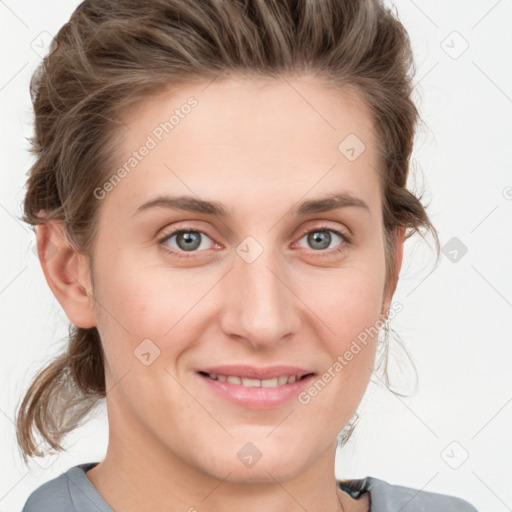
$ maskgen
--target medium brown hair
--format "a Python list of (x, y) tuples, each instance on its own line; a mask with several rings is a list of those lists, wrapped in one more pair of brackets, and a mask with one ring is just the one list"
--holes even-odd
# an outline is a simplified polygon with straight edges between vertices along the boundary
[[(406, 189), (410, 158), (419, 114), (412, 99), (414, 66), (408, 34), (395, 13), (377, 0), (153, 0), (87, 0), (81, 3), (55, 38), (48, 55), (34, 73), (30, 86), (35, 117), (35, 133), (30, 140), (36, 160), (28, 175), (23, 220), (33, 226), (55, 219), (62, 221), (70, 244), (92, 260), (100, 205), (93, 192), (104, 183), (116, 165), (116, 137), (121, 127), (120, 114), (155, 92), (195, 80), (244, 75), (280, 78), (303, 74), (315, 76), (327, 86), (342, 90), (355, 89), (369, 108), (381, 158), (379, 173), (382, 191), (386, 270), (386, 291), (396, 275), (393, 258), (397, 228), (406, 227), (406, 239), (423, 228), (434, 236), (439, 259), (439, 238), (419, 198)], [(78, 425), (98, 401), (106, 396), (101, 340), (97, 328), (81, 328), (70, 324), (68, 348), (35, 376), (17, 412), (17, 439), (23, 458), (45, 455), (35, 445), (34, 428), (53, 450), (62, 450), (61, 439)], [(340, 443), (346, 443), (356, 423), (348, 422)], [(387, 357), (384, 362), (387, 380)]]

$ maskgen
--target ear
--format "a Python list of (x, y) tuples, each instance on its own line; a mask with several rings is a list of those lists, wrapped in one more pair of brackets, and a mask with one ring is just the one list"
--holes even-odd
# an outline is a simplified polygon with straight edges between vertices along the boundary
[(397, 229), (395, 236), (395, 250), (394, 254), (395, 270), (395, 274), (392, 279), (392, 281), (387, 288), (387, 292), (384, 297), (381, 313), (386, 319), (388, 316), (392, 298), (396, 289), (403, 259), (403, 253), (406, 231), (406, 227), (401, 227)]
[(37, 226), (36, 230), (37, 246), (39, 260), (48, 285), (63, 309), (71, 323), (79, 327), (88, 328), (96, 326), (96, 321), (94, 313), (94, 304), (88, 264), (89, 260), (86, 256), (79, 253), (72, 247), (68, 241), (62, 221), (52, 220)]

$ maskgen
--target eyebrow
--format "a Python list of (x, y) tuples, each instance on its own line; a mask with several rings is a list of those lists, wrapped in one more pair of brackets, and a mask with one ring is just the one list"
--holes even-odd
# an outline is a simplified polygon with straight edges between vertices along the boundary
[[(232, 211), (228, 210), (220, 202), (203, 200), (193, 196), (184, 195), (182, 196), (165, 196), (160, 195), (138, 206), (132, 217), (144, 211), (154, 208), (166, 208), (182, 210), (191, 212), (218, 216), (224, 218), (231, 217)], [(301, 216), (309, 214), (326, 212), (345, 207), (355, 207), (370, 211), (369, 205), (363, 200), (347, 192), (333, 193), (323, 198), (308, 200), (303, 202), (297, 207), (292, 210), (296, 215)]]

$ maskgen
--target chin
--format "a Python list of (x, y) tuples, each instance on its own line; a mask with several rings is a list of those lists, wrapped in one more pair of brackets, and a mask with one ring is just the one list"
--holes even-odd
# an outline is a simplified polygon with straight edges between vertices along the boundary
[[(233, 467), (233, 464), (226, 464), (224, 472), (220, 478), (232, 483), (247, 484), (275, 484), (276, 481), (286, 481), (291, 479), (304, 470), (301, 465), (297, 463), (294, 459), (285, 460), (281, 457), (275, 456), (270, 460), (265, 460), (261, 459), (253, 466), (249, 468), (237, 466)], [(229, 472), (229, 477), (225, 477)]]
[(276, 438), (271, 443), (270, 438), (265, 440), (264, 436), (252, 436), (253, 442), (246, 440), (252, 438), (245, 435), (242, 442), (239, 438), (232, 441), (231, 446), (226, 446), (215, 452), (209, 450), (209, 456), (197, 461), (203, 471), (208, 473), (218, 479), (234, 483), (266, 483), (273, 484), (277, 481), (286, 481), (305, 471), (314, 459), (314, 447), (310, 447), (309, 452), (305, 443), (291, 443), (290, 439)]

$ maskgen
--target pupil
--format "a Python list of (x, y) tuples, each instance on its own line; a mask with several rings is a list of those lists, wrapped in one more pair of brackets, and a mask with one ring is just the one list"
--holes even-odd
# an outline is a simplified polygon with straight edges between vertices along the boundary
[[(310, 234), (308, 238), (308, 242), (310, 242), (313, 246), (314, 248), (314, 244), (319, 243), (320, 243), (320, 247), (315, 247), (318, 249), (324, 249), (328, 247), (330, 243), (330, 233), (326, 231), (318, 231)], [(322, 241), (323, 238), (323, 243)]]
[[(200, 244), (198, 233), (190, 232), (183, 232), (177, 236), (177, 242), (181, 249), (188, 251), (196, 249)], [(180, 241), (184, 241), (185, 243), (183, 247), (181, 246)]]

